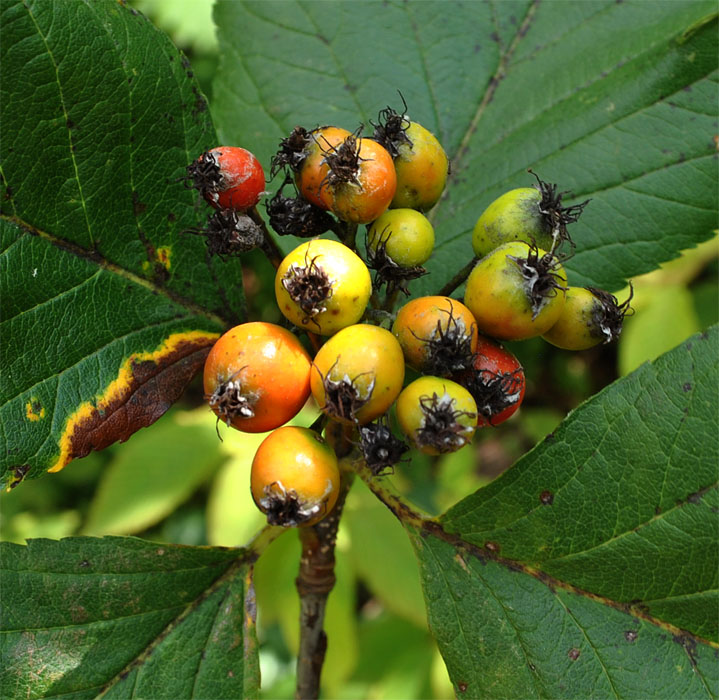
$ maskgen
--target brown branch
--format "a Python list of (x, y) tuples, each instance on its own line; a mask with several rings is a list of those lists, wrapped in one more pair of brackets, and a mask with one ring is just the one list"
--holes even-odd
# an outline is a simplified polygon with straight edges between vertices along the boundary
[(247, 210), (247, 215), (251, 218), (254, 223), (258, 225), (262, 232), (263, 236), (263, 242), (260, 247), (276, 270), (285, 257), (274, 238), (267, 227), (265, 221), (255, 206)]
[(449, 296), (459, 286), (465, 281), (473, 269), (477, 262), (477, 258), (475, 257), (470, 260), (470, 262), (458, 271), (437, 293), (438, 296)]
[(338, 500), (333, 510), (329, 515), (314, 526), (301, 528), (299, 532), (302, 549), (299, 572), (296, 583), (300, 599), (300, 641), (297, 666), (296, 696), (297, 700), (314, 700), (319, 697), (320, 678), (327, 645), (327, 637), (323, 628), (327, 598), (335, 583), (334, 565), (335, 561), (334, 550), (338, 527), (345, 499), (353, 479), (353, 473), (343, 469)]

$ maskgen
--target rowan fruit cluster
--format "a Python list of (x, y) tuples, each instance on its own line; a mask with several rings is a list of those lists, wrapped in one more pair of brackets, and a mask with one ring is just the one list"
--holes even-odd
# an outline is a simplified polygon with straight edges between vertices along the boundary
[[(467, 446), (478, 428), (500, 424), (516, 412), (524, 398), (525, 378), (521, 364), (499, 341), (542, 337), (561, 348), (582, 349), (617, 338), (628, 307), (606, 292), (568, 286), (561, 246), (572, 244), (566, 228), (578, 218), (587, 202), (565, 208), (556, 187), (537, 179), (537, 186), (511, 190), (494, 201), (478, 219), (471, 239), (475, 258), (462, 300), (443, 295), (416, 297), (393, 311), (399, 293), (409, 294), (408, 283), (427, 272), (422, 266), (431, 257), (436, 233), (425, 213), (439, 201), (447, 181), (450, 161), (436, 137), (406, 115), (388, 107), (380, 112), (371, 137), (335, 126), (296, 127), (282, 140), (270, 166), (271, 177), (283, 176), (279, 189), (266, 203), (267, 216), (274, 233), (308, 239), (276, 263), (275, 296), (288, 327), (262, 322), (243, 323), (224, 334), (210, 351), (204, 369), (204, 391), (217, 419), (242, 432), (270, 432), (257, 451), (252, 465), (251, 490), (255, 502), (272, 524), (301, 527), (314, 524), (331, 512), (337, 499), (341, 475), (333, 446), (338, 427), (375, 476), (392, 469), (410, 448), (435, 456)], [(245, 149), (220, 147), (201, 155), (188, 169), (187, 180), (214, 209), (204, 233), (211, 254), (233, 256), (257, 246), (267, 249), (272, 236), (255, 208), (266, 185), (259, 162)], [(311, 429), (286, 426), (311, 397), (324, 415)], [(355, 243), (358, 225), (366, 225), (363, 248)], [(419, 376), (405, 385), (406, 366)], [(318, 238), (329, 231), (338, 239)]]

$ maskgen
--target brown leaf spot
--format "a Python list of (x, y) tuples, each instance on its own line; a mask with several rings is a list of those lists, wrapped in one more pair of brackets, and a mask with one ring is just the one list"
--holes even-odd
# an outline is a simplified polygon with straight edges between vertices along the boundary
[(624, 632), (624, 636), (627, 641), (627, 642), (632, 643), (636, 640), (638, 635), (636, 631), (634, 630), (628, 630)]
[(579, 658), (580, 654), (580, 650), (576, 648), (571, 648), (568, 652), (568, 654), (569, 658), (573, 661), (575, 661)]
[(200, 330), (170, 335), (156, 351), (131, 354), (119, 369), (117, 378), (111, 382), (102, 396), (94, 402), (86, 402), (80, 405), (68, 420), (59, 442), (60, 454), (48, 471), (57, 472), (75, 458), (83, 457), (95, 450), (101, 450), (118, 441), (124, 441), (141, 428), (151, 425), (180, 397), (185, 387), (202, 366), (211, 346), (218, 335)]
[(460, 693), (464, 693), (466, 692), (468, 688), (468, 684), (465, 682), (458, 682), (457, 687), (457, 688)]
[(543, 490), (540, 495), (540, 502), (544, 505), (549, 506), (553, 504), (554, 496), (552, 492), (548, 490)]

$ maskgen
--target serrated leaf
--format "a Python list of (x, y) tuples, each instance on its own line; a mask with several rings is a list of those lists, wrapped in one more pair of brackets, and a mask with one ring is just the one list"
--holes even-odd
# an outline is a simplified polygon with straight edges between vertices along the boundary
[(719, 506), (716, 433), (719, 330), (716, 326), (615, 383), (577, 408), (553, 434), (495, 481), (460, 502), (436, 521), (405, 521), (420, 560), (430, 622), (459, 697), (717, 697), (719, 551), (716, 546)]
[(715, 326), (706, 334), (697, 335), (676, 349), (613, 384), (573, 412), (551, 437), (520, 460), (507, 474), (451, 508), (440, 520), (447, 530), (480, 547), (489, 542), (507, 559), (522, 561), (581, 588), (636, 607), (700, 636), (719, 640), (719, 624), (716, 617), (719, 552), (716, 547), (719, 449), (716, 438), (719, 327)]
[[(535, 183), (526, 170), (531, 167), (545, 179), (575, 193), (573, 201), (593, 199), (573, 231), (577, 253), (567, 264), (571, 282), (616, 289), (629, 277), (645, 272), (709, 236), (717, 220), (716, 155), (717, 83), (716, 4), (709, 1), (544, 3), (525, 1), (492, 3), (458, 2), (267, 3), (249, 0), (217, 3), (215, 14), (222, 56), (214, 87), (213, 113), (221, 136), (253, 147), (266, 161), (293, 127), (333, 123), (353, 130), (361, 120), (366, 126), (387, 103), (401, 111), (398, 89), (409, 104), (409, 115), (436, 134), (451, 157), (452, 169), (445, 195), (432, 213), (438, 244), (426, 267), (432, 273), (411, 284), (415, 294), (435, 293), (471, 256), (470, 233), (479, 215), (502, 191)], [(372, 31), (358, 31), (371, 16)]]
[(186, 165), (215, 142), (206, 104), (183, 56), (139, 12), (113, 0), (61, 0), (34, 2), (4, 1), (0, 9), (0, 104), (3, 135), (0, 147), (4, 193), (0, 226), (3, 385), (0, 394), (0, 417), (6, 449), (0, 464), (0, 480), (6, 484), (61, 468), (72, 459), (126, 438), (163, 415), (202, 363), (208, 349), (226, 321), (242, 318), (245, 309), (241, 289), (226, 295), (222, 289), (237, 289), (240, 262), (208, 263), (201, 237), (179, 234), (200, 224), (205, 210), (196, 206), (194, 196), (178, 181)]
[(27, 546), (0, 543), (2, 558), (2, 670), (0, 674), (0, 694), (4, 697), (37, 698), (55, 696), (78, 698), (110, 697), (195, 698), (224, 697), (257, 697), (259, 674), (254, 626), (255, 610), (250, 558), (246, 551), (161, 545), (130, 538), (102, 538), (72, 538), (59, 541), (31, 540)]
[(458, 698), (610, 697), (615, 698), (715, 698), (719, 680), (715, 647), (652, 620), (629, 614), (612, 603), (542, 578), (534, 572), (514, 568), (503, 562), (487, 560), (478, 549), (465, 550), (431, 534), (414, 534), (412, 538), (420, 559), (430, 624), (446, 663)]

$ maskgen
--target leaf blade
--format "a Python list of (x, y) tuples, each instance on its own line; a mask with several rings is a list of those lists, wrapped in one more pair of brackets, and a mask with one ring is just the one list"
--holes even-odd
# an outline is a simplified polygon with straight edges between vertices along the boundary
[[(241, 550), (160, 545), (131, 538), (69, 538), (61, 541), (33, 540), (26, 546), (1, 543), (3, 588), (6, 594), (2, 626), (5, 664), (0, 681), (4, 696), (43, 697), (54, 694), (93, 697), (104, 687), (110, 696), (127, 694), (127, 685), (152, 689), (152, 697), (196, 697), (217, 691), (221, 695), (256, 695), (259, 682), (254, 627), (254, 601), (247, 555)], [(186, 657), (176, 655), (178, 637), (184, 640)]]

